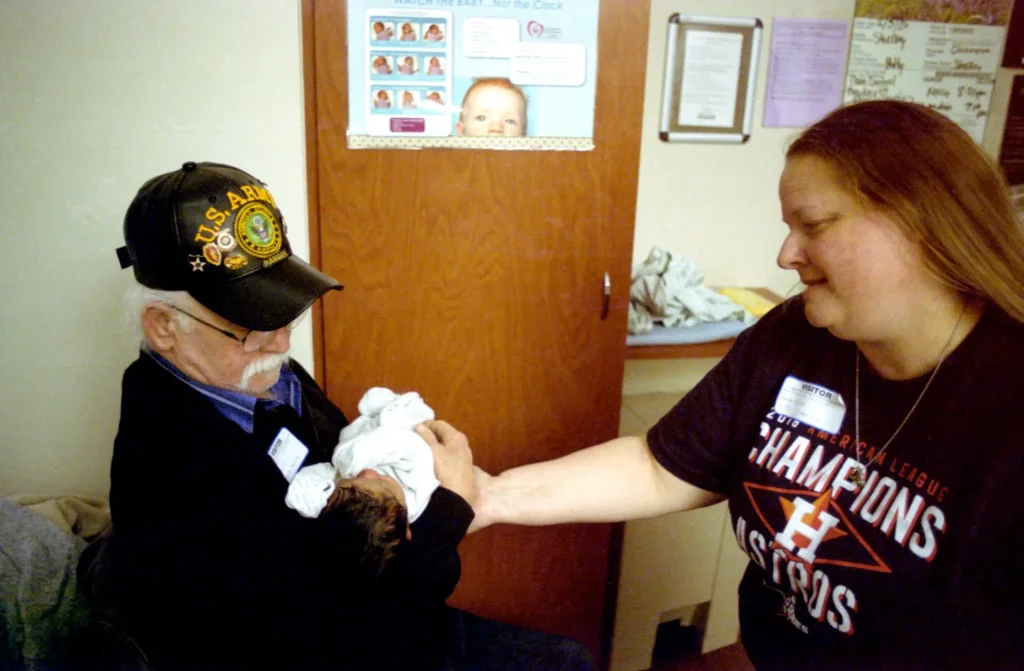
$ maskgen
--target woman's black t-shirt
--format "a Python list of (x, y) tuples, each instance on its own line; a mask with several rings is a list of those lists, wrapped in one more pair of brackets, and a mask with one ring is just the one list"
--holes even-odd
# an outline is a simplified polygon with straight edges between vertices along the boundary
[[(1024, 325), (991, 306), (967, 338), (947, 357), (917, 407), (884, 453), (877, 456), (923, 391), (931, 373), (907, 382), (882, 379), (861, 359), (859, 402), (855, 395), (856, 346), (807, 323), (799, 297), (778, 307), (740, 337), (731, 352), (647, 434), (650, 449), (665, 469), (696, 486), (728, 496), (734, 533), (750, 561), (740, 588), (740, 614), (743, 642), (758, 669), (1024, 668), (1024, 585), (1018, 565), (1024, 553), (1024, 469)], [(861, 463), (871, 460), (863, 487), (856, 484), (855, 415), (859, 403)]]

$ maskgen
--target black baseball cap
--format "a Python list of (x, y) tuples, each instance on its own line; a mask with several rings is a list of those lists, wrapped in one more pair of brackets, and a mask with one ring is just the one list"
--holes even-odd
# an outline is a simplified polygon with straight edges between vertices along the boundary
[(208, 309), (242, 327), (267, 332), (287, 326), (328, 290), (343, 288), (340, 283), (292, 254), (283, 218), (265, 184), (242, 170), (224, 164), (186, 162), (181, 169), (152, 178), (143, 185), (128, 208), (124, 222), (125, 246), (117, 250), (122, 269), (132, 265), (136, 279), (144, 286), (164, 290), (185, 290)]

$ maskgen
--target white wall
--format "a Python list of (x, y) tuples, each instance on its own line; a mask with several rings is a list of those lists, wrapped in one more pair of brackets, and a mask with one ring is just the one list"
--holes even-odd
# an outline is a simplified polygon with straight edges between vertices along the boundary
[[(122, 217), (137, 188), (149, 177), (178, 168), (186, 160), (212, 160), (241, 166), (267, 183), (288, 222), (290, 240), (296, 253), (308, 259), (308, 233), (305, 177), (300, 15), (299, 0), (2, 0), (0, 7), (0, 224), (4, 252), (0, 270), (0, 380), (4, 400), (0, 407), (0, 495), (27, 491), (106, 494), (112, 441), (116, 432), (121, 371), (138, 353), (135, 344), (121, 336), (121, 297), (130, 280), (130, 270), (120, 271), (114, 251), (122, 243)], [(313, 364), (309, 320), (293, 336), (294, 355), (305, 365)]]
[[(783, 167), (785, 146), (801, 130), (794, 128), (767, 128), (762, 126), (773, 17), (852, 19), (856, 0), (652, 0), (634, 257), (635, 263), (643, 260), (653, 245), (659, 246), (693, 259), (704, 272), (706, 285), (765, 286), (784, 296), (798, 279), (795, 273), (777, 269), (775, 258), (786, 231), (780, 217), (776, 183)], [(664, 143), (658, 137), (668, 17), (676, 13), (760, 18), (765, 25), (759, 62), (752, 135), (743, 145)], [(995, 157), (998, 153), (1013, 71), (1004, 69), (999, 74), (983, 146)]]

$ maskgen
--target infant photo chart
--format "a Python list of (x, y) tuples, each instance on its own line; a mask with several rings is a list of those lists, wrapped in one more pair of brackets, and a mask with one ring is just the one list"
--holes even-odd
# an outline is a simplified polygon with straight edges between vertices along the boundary
[(409, 9), (403, 0), (392, 0), (391, 5), (375, 0), (348, 0), (349, 17), (362, 17), (348, 22), (349, 147), (456, 147), (516, 149), (592, 149), (597, 53), (598, 3), (588, 0), (491, 2), (487, 8), (481, 0), (436, 0), (437, 9)]
[(451, 117), (446, 107), (452, 84), (448, 66), (451, 60), (451, 41), (448, 34), (452, 21), (451, 12), (419, 12), (370, 7), (363, 15), (365, 19), (359, 44), (365, 46), (365, 78), (350, 77), (350, 86), (360, 85), (358, 97), (354, 90), (351, 95), (360, 99), (358, 106), (364, 117), (365, 133), (372, 135), (387, 135), (408, 133), (425, 136), (446, 136), (452, 133)]

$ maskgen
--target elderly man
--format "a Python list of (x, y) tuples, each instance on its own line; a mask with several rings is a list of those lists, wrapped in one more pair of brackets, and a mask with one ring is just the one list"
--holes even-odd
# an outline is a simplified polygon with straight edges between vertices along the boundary
[(142, 352), (124, 373), (120, 426), (114, 447), (110, 494), (114, 532), (102, 554), (108, 593), (156, 668), (511, 669), (591, 668), (588, 653), (572, 641), (485, 621), (444, 605), (460, 576), (457, 547), (471, 522), (475, 494), (471, 454), (465, 437), (439, 422), (450, 438), (433, 446), (439, 487), (385, 576), (371, 576), (359, 571), (365, 532), (332, 521), (304, 518), (284, 504), (288, 484), (301, 466), (328, 461), (346, 419), (303, 368), (287, 356), (291, 331), (317, 298), (341, 284), (291, 254), (283, 218), (266, 186), (249, 174), (227, 165), (191, 162), (145, 183), (127, 210), (124, 226), (126, 246), (117, 251), (123, 267), (132, 266), (139, 285), (131, 296), (141, 327)]

